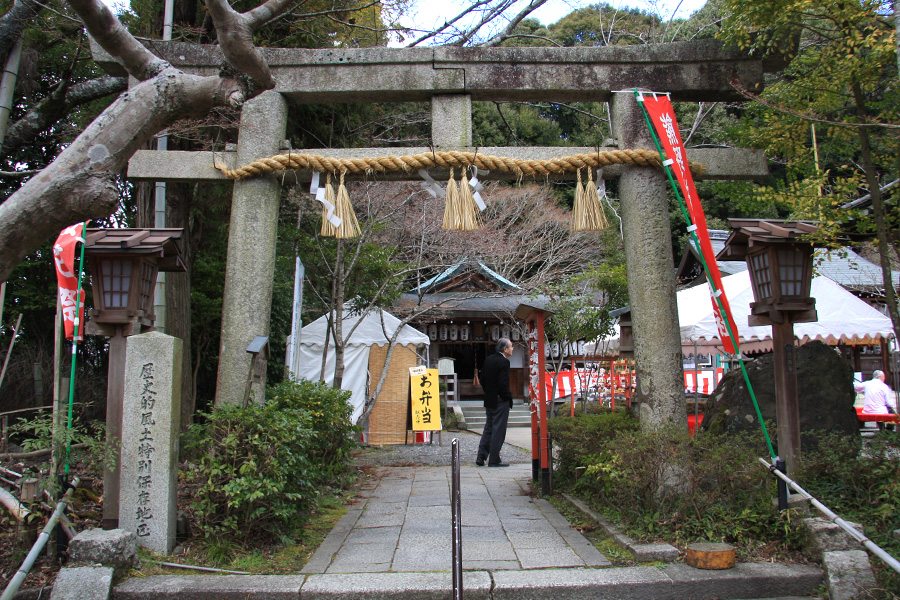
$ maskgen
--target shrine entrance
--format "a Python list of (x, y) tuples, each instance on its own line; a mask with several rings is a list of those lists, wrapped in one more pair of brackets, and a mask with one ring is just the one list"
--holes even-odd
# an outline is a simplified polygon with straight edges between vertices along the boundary
[[(489, 179), (521, 179), (525, 163), (544, 165), (532, 174), (543, 180), (573, 178), (576, 168), (603, 166), (605, 178), (618, 177), (638, 382), (635, 398), (642, 423), (651, 426), (666, 422), (686, 422), (679, 330), (675, 302), (675, 284), (665, 174), (645, 152), (654, 145), (632, 88), (670, 94), (673, 101), (741, 101), (737, 89), (759, 91), (763, 85), (764, 63), (710, 40), (648, 46), (580, 48), (378, 48), (341, 50), (261, 49), (277, 81), (277, 88), (248, 101), (242, 112), (237, 147), (224, 153), (139, 151), (129, 164), (128, 176), (132, 181), (223, 182), (227, 177), (214, 167), (214, 158), (232, 170), (275, 155), (286, 154), (300, 181), (309, 181), (314, 172), (346, 170), (348, 178), (421, 180), (420, 168), (435, 179), (448, 178), (448, 166), (474, 164), (492, 157), (517, 166), (490, 169)], [(227, 259), (216, 404), (241, 403), (251, 358), (244, 349), (255, 336), (268, 335), (281, 178), (277, 172), (234, 181), (231, 228)], [(290, 149), (283, 144), (289, 103), (364, 102), (376, 98), (381, 102), (432, 101), (432, 148)], [(603, 148), (472, 148), (471, 102), (478, 101), (608, 101), (614, 137)], [(686, 154), (690, 162), (705, 166), (702, 179), (762, 179), (768, 172), (763, 154), (742, 149), (691, 149)], [(201, 73), (218, 68), (223, 59), (216, 48), (175, 42), (154, 42), (154, 49), (163, 58), (189, 72)], [(569, 154), (568, 160), (553, 159), (563, 153)], [(377, 167), (399, 162), (396, 168)]]

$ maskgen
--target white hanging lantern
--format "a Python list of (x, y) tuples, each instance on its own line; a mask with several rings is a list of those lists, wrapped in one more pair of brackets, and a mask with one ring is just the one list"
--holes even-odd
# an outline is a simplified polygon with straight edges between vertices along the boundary
[(491, 325), (491, 340), (495, 342), (499, 340), (500, 336), (500, 326), (496, 324), (495, 325)]
[(560, 346), (559, 342), (555, 341), (554, 341), (551, 347), (551, 355), (554, 359), (559, 358), (560, 352)]
[(543, 344), (544, 348), (544, 352), (545, 358), (549, 358), (551, 353), (551, 344), (549, 344), (545, 343), (546, 344)]
[(461, 325), (459, 333), (461, 341), (468, 341), (470, 333), (470, 325)]
[(449, 325), (449, 337), (451, 341), (458, 341), (458, 336), (459, 330), (458, 325), (454, 324)]
[(428, 330), (429, 340), (436, 341), (438, 337), (438, 326), (434, 323), (428, 326)]
[(503, 338), (510, 339), (511, 337), (511, 329), (509, 325), (503, 325), (501, 328), (501, 335)]
[(439, 327), (439, 339), (442, 341), (446, 341), (448, 338), (448, 326), (445, 324), (441, 324)]
[(511, 336), (511, 340), (514, 341), (520, 341), (520, 333), (518, 327), (512, 329)]
[(584, 356), (585, 352), (585, 341), (586, 340), (582, 339), (577, 341), (577, 354), (580, 356)]

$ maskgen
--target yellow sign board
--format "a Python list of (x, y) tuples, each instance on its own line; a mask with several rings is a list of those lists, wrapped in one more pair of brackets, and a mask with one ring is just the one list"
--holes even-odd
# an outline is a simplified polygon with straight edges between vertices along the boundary
[(412, 430), (417, 431), (441, 431), (439, 380), (438, 369), (428, 369), (423, 366), (410, 368), (410, 383), (412, 411)]

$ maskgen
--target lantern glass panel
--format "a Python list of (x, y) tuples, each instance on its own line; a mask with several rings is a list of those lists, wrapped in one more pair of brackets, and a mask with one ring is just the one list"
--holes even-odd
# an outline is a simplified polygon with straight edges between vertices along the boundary
[(764, 252), (750, 257), (750, 261), (752, 272), (752, 280), (756, 289), (757, 302), (765, 298), (772, 298), (772, 285), (769, 269), (769, 258), (768, 253)]
[(127, 308), (128, 303), (131, 277), (132, 273), (132, 261), (125, 259), (108, 259), (101, 261), (101, 274), (104, 293), (104, 301), (106, 308)]
[(803, 253), (791, 248), (785, 248), (777, 250), (779, 269), (779, 273), (781, 292), (781, 296), (798, 296), (802, 294), (804, 271), (804, 258)]

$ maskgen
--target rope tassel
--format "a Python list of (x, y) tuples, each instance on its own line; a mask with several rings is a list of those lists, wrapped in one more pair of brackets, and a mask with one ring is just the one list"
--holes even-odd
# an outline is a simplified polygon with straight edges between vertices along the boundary
[(597, 187), (594, 183), (592, 169), (588, 168), (588, 181), (582, 188), (581, 169), (578, 170), (578, 181), (576, 185), (575, 202), (573, 208), (572, 231), (600, 231), (608, 227), (608, 221), (601, 203)]
[(463, 231), (468, 231), (477, 230), (480, 226), (480, 214), (474, 198), (473, 191), (467, 177), (467, 169), (463, 169), (459, 185), (460, 194), (459, 198), (460, 202), (460, 225), (459, 229)]
[(321, 229), (319, 234), (324, 237), (335, 237), (337, 230), (332, 221), (336, 211), (336, 199), (334, 189), (331, 183), (331, 174), (326, 174), (325, 195), (325, 200), (323, 204)]
[(456, 182), (454, 169), (450, 168), (450, 178), (447, 185), (445, 207), (442, 228), (446, 230), (471, 231), (479, 228), (480, 224), (479, 212), (474, 197), (473, 192), (466, 177), (466, 168), (462, 170), (460, 182)]
[(446, 191), (445, 205), (442, 225), (442, 229), (447, 230), (460, 230), (460, 216), (459, 218), (460, 210), (460, 194), (459, 187), (454, 177), (454, 169), (450, 168), (450, 177), (447, 184)]
[(339, 239), (347, 239), (354, 238), (360, 235), (361, 231), (346, 187), (344, 181), (346, 171), (341, 171), (335, 213), (341, 220), (341, 225), (336, 228), (336, 233), (335, 237)]

